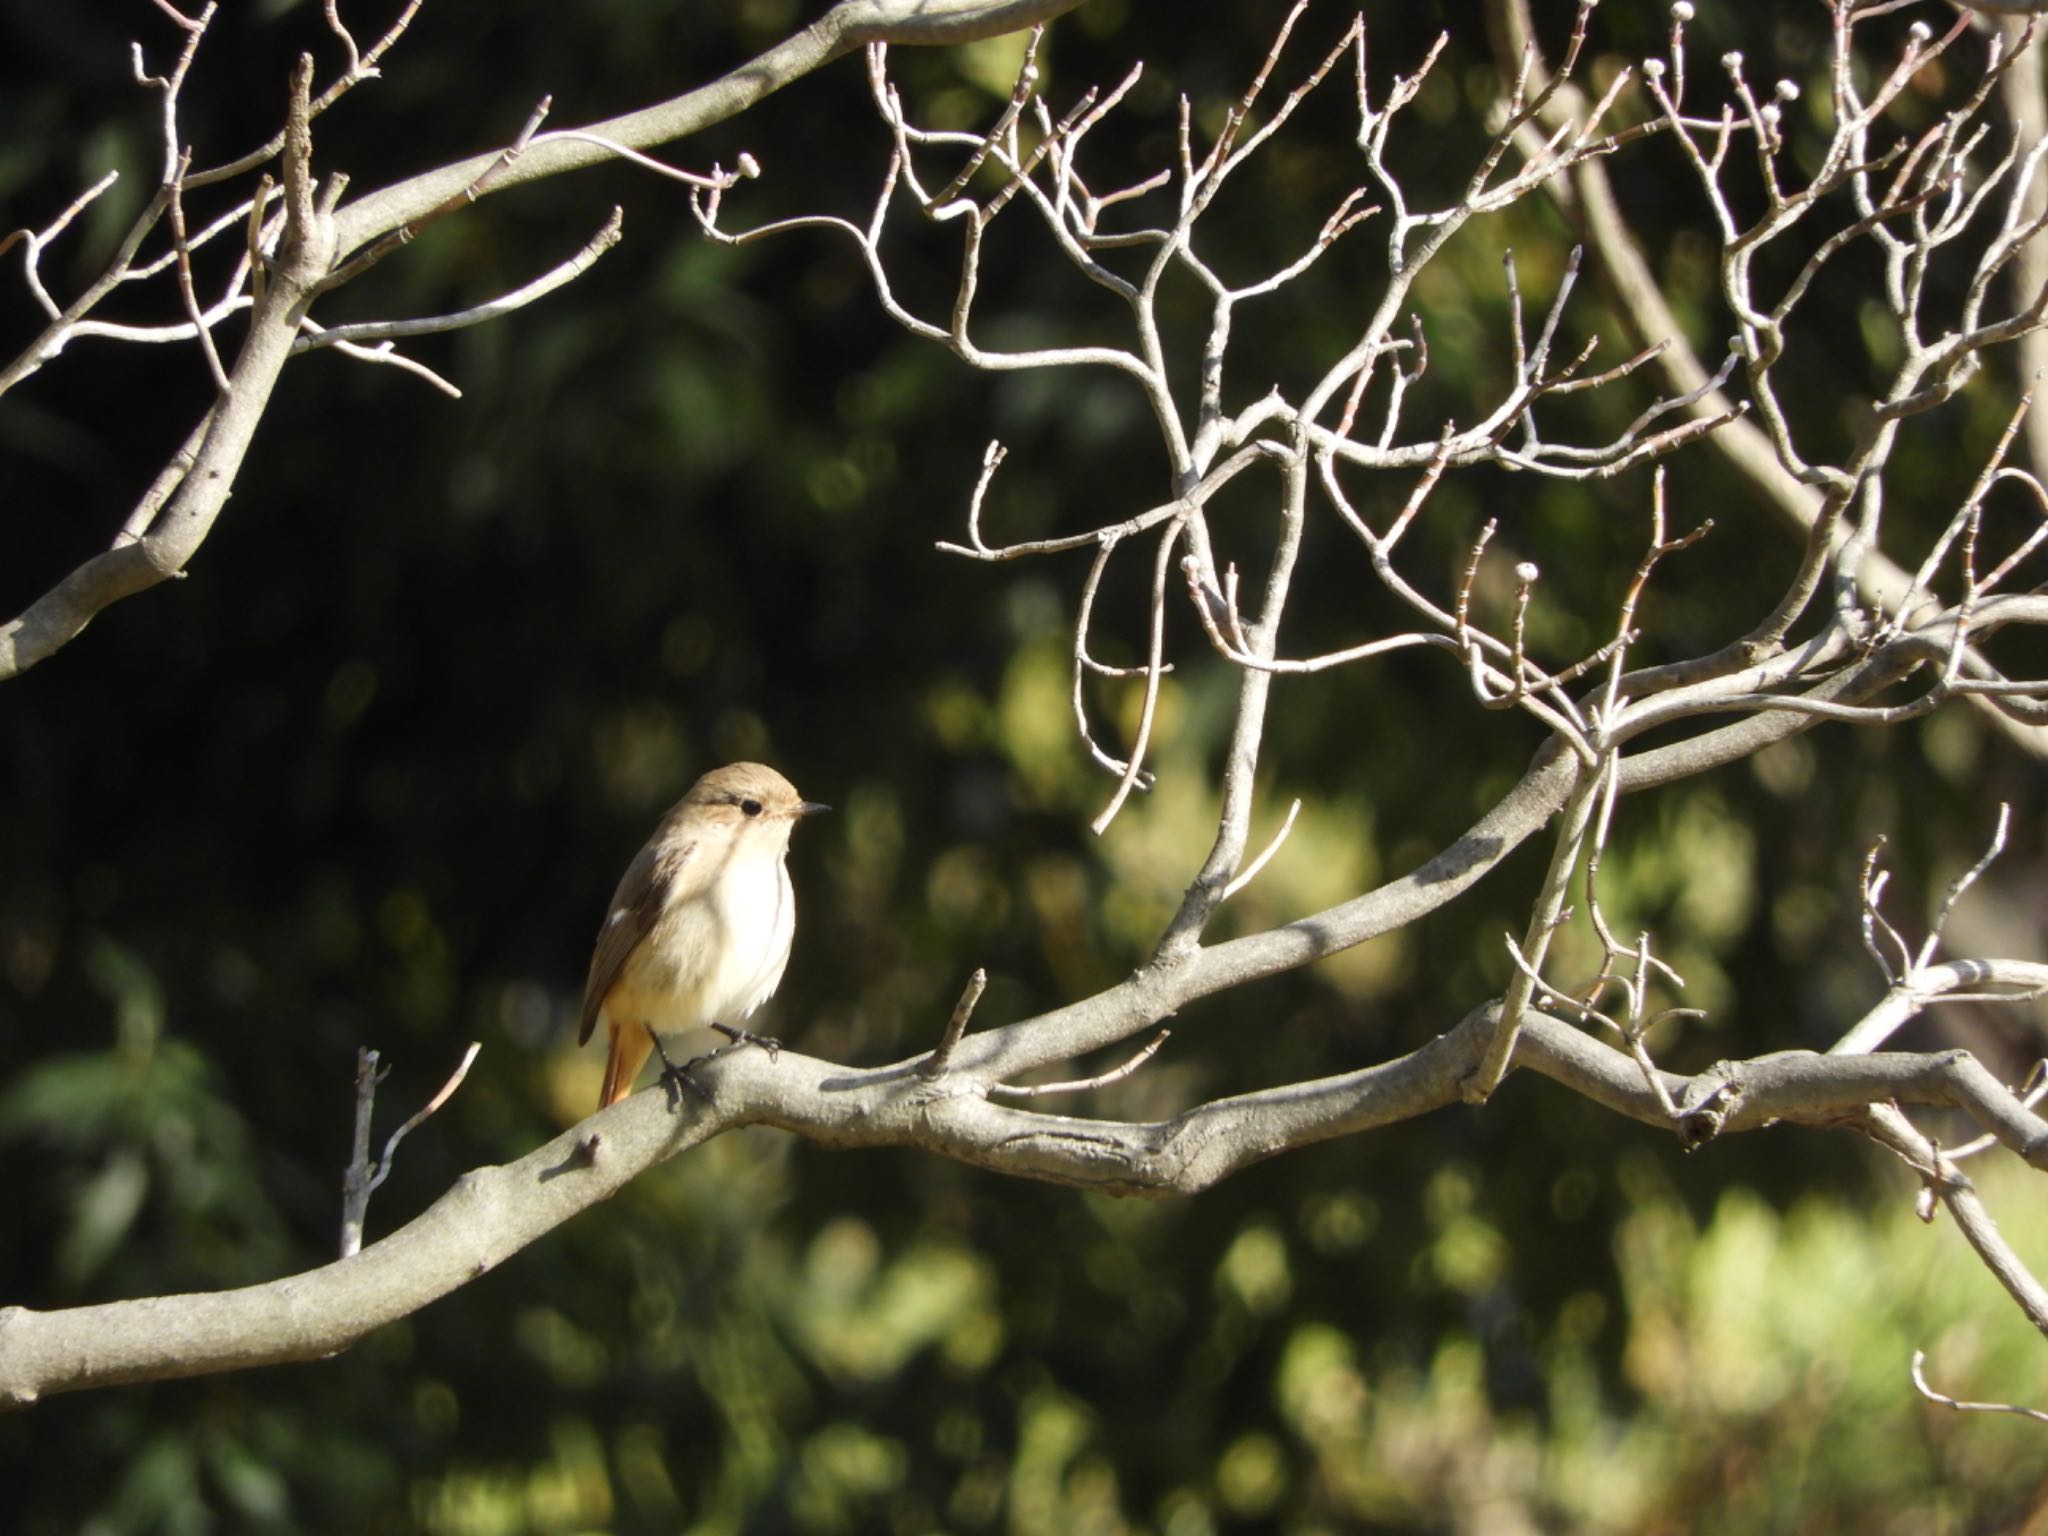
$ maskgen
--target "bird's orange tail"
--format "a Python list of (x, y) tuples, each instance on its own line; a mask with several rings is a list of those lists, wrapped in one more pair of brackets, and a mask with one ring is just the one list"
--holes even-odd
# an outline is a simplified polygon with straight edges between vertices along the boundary
[(652, 1050), (652, 1041), (645, 1027), (637, 1022), (623, 1028), (617, 1021), (609, 1021), (610, 1025), (610, 1047), (600, 1097), (600, 1109), (611, 1106), (631, 1094), (634, 1081)]

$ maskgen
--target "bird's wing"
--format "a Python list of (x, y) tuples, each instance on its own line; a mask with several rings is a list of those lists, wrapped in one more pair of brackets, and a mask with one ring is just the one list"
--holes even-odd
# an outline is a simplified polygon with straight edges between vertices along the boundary
[(606, 997), (632, 953), (649, 932), (679, 881), (686, 883), (694, 865), (702, 864), (695, 841), (675, 851), (657, 851), (658, 837), (642, 848), (620, 881), (597, 940), (586, 985), (579, 1025), (578, 1043), (588, 1042)]

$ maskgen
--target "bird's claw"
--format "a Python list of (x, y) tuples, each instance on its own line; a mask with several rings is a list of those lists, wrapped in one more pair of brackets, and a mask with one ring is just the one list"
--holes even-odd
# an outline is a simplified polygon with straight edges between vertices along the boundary
[(672, 1113), (680, 1108), (683, 1090), (695, 1094), (707, 1107), (716, 1107), (710, 1092), (691, 1075), (691, 1069), (699, 1063), (708, 1059), (709, 1055), (700, 1055), (678, 1065), (670, 1058), (656, 1033), (650, 1028), (648, 1033), (661, 1064), (660, 1080), (668, 1095), (668, 1107)]
[(778, 1061), (782, 1043), (777, 1038), (759, 1035), (743, 1029), (719, 1023), (712, 1023), (709, 1027), (728, 1038), (735, 1045), (751, 1044), (759, 1047), (767, 1053), (772, 1061)]

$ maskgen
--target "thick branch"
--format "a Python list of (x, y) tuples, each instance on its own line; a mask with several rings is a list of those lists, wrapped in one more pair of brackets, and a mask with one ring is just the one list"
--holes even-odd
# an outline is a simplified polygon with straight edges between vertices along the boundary
[(250, 331), (230, 373), (228, 391), (219, 398), (202, 441), (169, 502), (138, 538), (125, 535), (111, 548), (81, 564), (13, 620), (0, 624), (0, 680), (10, 678), (43, 660), (78, 634), (103, 608), (179, 574), (204, 541), (225, 504), (298, 331), (297, 291), (282, 280), (273, 282), (252, 313)]
[[(646, 1092), (595, 1116), (514, 1163), (472, 1170), (415, 1221), (352, 1257), (294, 1276), (237, 1290), (140, 1299), (53, 1312), (0, 1308), (0, 1406), (23, 1407), (50, 1393), (322, 1358), (454, 1291), (655, 1165), (725, 1130), (748, 1124), (776, 1126), (836, 1147), (913, 1146), (999, 1172), (1124, 1195), (1188, 1196), (1273, 1153), (1387, 1125), (1457, 1101), (1492, 1032), (1492, 1017), (1477, 1011), (1452, 1030), (1396, 1060), (1348, 1074), (1202, 1104), (1166, 1121), (1133, 1124), (1040, 1114), (995, 1103), (956, 1078), (930, 1081), (911, 1062), (862, 1071), (791, 1053), (736, 1052), (695, 1068), (713, 1107), (685, 1094), (672, 1112), (663, 1093)], [(1661, 1080), (1682, 1114), (1675, 1124), (1631, 1057), (1552, 1017), (1528, 1014), (1514, 1060), (1624, 1115), (1675, 1131), (1691, 1144), (1780, 1121), (1826, 1126), (1855, 1122), (1872, 1101), (1960, 1107), (2036, 1167), (2048, 1167), (2048, 1129), (1965, 1052), (1834, 1057), (1794, 1051)]]

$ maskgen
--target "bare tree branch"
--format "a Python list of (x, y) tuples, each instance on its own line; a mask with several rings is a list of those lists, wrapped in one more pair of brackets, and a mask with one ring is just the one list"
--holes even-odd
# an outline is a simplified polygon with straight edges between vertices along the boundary
[[(1776, 1125), (1855, 1131), (1904, 1159), (2031, 1320), (2048, 1331), (2048, 1295), (2005, 1243), (1964, 1176), (1907, 1111), (1951, 1109), (2034, 1168), (2048, 1170), (2048, 1122), (1967, 1053), (1876, 1050), (1927, 1006), (2048, 994), (2048, 963), (1937, 956), (1959, 898), (2005, 840), (1951, 887), (1917, 948), (1881, 910), (1888, 871), (1865, 864), (1861, 918), (1883, 989), (1831, 1052), (1781, 1051), (1683, 1076), (1659, 1068), (1646, 1036), (1698, 1017), (1660, 940), (1600, 869), (1636, 795), (1723, 767), (1826, 722), (1888, 727), (1967, 698), (2038, 747), (2048, 676), (2001, 671), (1985, 649), (2002, 632), (2048, 625), (2048, 602), (2021, 573), (2048, 539), (2048, 487), (2014, 459), (2030, 417), (2022, 397), (1961, 501), (1889, 520), (1886, 495), (1902, 430), (1952, 403), (1999, 347), (2029, 344), (2048, 313), (2048, 283), (2005, 292), (2047, 222), (2048, 145), (1999, 145), (1981, 118), (2033, 61), (2032, 35), (1958, 17), (1859, 53), (1856, 31), (1882, 10), (1832, 0), (1826, 87), (1802, 144), (1786, 111), (1800, 87), (1754, 82), (1741, 54), (1687, 67), (1689, 8), (1674, 9), (1667, 54), (1580, 91), (1594, 4), (1581, 0), (1552, 70), (1541, 62), (1522, 0), (1494, 5), (1505, 87), (1488, 137), (1429, 207), (1393, 171), (1443, 40), (1379, 85), (1357, 19), (1301, 58), (1288, 53), (1310, 9), (1293, 7), (1219, 119), (1182, 102), (1170, 168), (1117, 186), (1092, 184), (1095, 136), (1128, 105), (1139, 71), (1057, 107), (1042, 98), (1037, 35), (986, 130), (921, 125), (891, 81), (887, 44), (977, 38), (1056, 15), (1075, 0), (845, 0), (814, 25), (715, 84), (614, 121), (543, 134), (544, 101), (505, 148), (343, 202), (343, 183), (313, 174), (311, 61), (294, 73), (277, 189), (259, 181), (231, 218), (188, 232), (174, 102), (209, 11), (165, 77), (165, 184), (90, 300), (58, 305), (35, 263), (94, 193), (17, 242), (48, 328), (14, 378), (60, 352), (166, 217), (187, 322), (170, 330), (210, 347), (220, 317), (247, 307), (248, 331), (199, 426), (131, 513), (118, 540), (0, 632), (0, 678), (50, 654), (107, 603), (183, 569), (221, 509), (280, 368), (295, 351), (381, 343), (492, 317), (574, 277), (616, 236), (616, 226), (516, 294), (453, 315), (324, 329), (307, 311), (321, 296), (483, 195), (615, 157), (681, 182), (703, 233), (730, 244), (821, 233), (858, 251), (881, 312), (980, 370), (1101, 369), (1145, 406), (1166, 473), (1139, 509), (1089, 507), (1082, 530), (995, 544), (1003, 447), (985, 449), (953, 554), (988, 567), (1084, 553), (1070, 651), (1077, 744), (1114, 779), (1097, 832), (1144, 791), (1163, 676), (1176, 665), (1231, 668), (1211, 835), (1142, 965), (1092, 997), (966, 1034), (986, 976), (976, 970), (931, 1054), (879, 1068), (847, 1068), (785, 1052), (716, 1054), (691, 1077), (704, 1102), (642, 1094), (507, 1166), (475, 1170), (409, 1226), (337, 1264), (259, 1287), (56, 1312), (0, 1311), (0, 1402), (19, 1407), (53, 1391), (320, 1356), (455, 1289), (654, 1164), (734, 1125), (771, 1125), (831, 1146), (910, 1146), (1002, 1173), (1127, 1195), (1189, 1195), (1264, 1157), (1487, 1096), (1524, 1069), (1691, 1146)], [(1275, 685), (1399, 653), (1441, 671), (1444, 704), (1542, 732), (1525, 772), (1468, 830), (1402, 876), (1266, 930), (1210, 943), (1211, 923), (1295, 825), (1247, 861)], [(1527, 839), (1553, 836), (1541, 888), (1505, 941), (1512, 978), (1433, 1042), (1353, 1073), (1212, 1100), (1153, 1123), (1060, 1116), (997, 1101), (1109, 1088), (1147, 1063), (1183, 1009), (1410, 926), (1464, 896)], [(754, 166), (689, 173), (644, 154), (862, 46), (887, 168), (870, 202), (737, 228), (726, 223)], [(1431, 353), (1420, 279), (1456, 235), (1539, 193), (1576, 207), (1643, 344), (1617, 352), (1570, 338), (1577, 251), (1539, 287), (1503, 252), (1496, 364), (1458, 420), (1418, 420)], [(1499, 520), (1430, 531), (1463, 556), (1451, 570), (1417, 552), (1446, 477), (1476, 470), (1568, 482), (1611, 477), (1651, 463), (1641, 558), (1571, 627), (1541, 623), (1560, 598)], [(1726, 639), (1644, 665), (1656, 593), (1711, 523), (1673, 536), (1664, 465), (1704, 436), (1719, 441), (1800, 542), (1794, 571), (1728, 602)], [(1349, 57), (1361, 171), (1309, 237), (1236, 286), (1211, 261), (1204, 221), (1226, 181), (1258, 177), (1266, 150)], [(1689, 176), (1718, 239), (1718, 289), (1734, 339), (1713, 370), (1686, 347), (1611, 196), (1600, 162), (1627, 149)], [(1805, 442), (1784, 360), (1812, 342), (1802, 305), (1861, 255), (1894, 356), (1838, 441)], [(989, 243), (1024, 221), (1078, 291), (1117, 306), (1118, 335), (1086, 346), (992, 347), (981, 286)], [(1326, 355), (1249, 399), (1231, 389), (1238, 305), (1281, 296), (1343, 238), (1362, 297)], [(1343, 540), (1395, 620), (1303, 658), (1281, 644), (1309, 529)], [(904, 219), (958, 248), (950, 300), (905, 299), (890, 278)], [(238, 225), (249, 250), (209, 306), (191, 275), (191, 250)], [(1951, 92), (1932, 126), (1909, 132), (1886, 110), (1940, 58)], [(1143, 597), (1105, 613), (1104, 571), (1126, 543), (1151, 555)], [(1558, 430), (1593, 390), (1624, 402), (1588, 440)], [(1136, 706), (1126, 754), (1104, 746), (1105, 695)], [(1017, 1078), (1115, 1049), (1114, 1066), (1023, 1088)], [(1985, 525), (1993, 495), (2018, 498), (2033, 520), (2018, 537)], [(1107, 665), (1096, 639), (1119, 624), (1143, 664)], [(374, 65), (329, 11), (352, 80)], [(1576, 922), (1587, 974), (1562, 978)], [(366, 1111), (354, 1189), (371, 1188)], [(1546, 627), (1589, 637), (1552, 657)]]
[[(1588, 157), (1546, 186), (1600, 257), (1597, 270), (1641, 343), (1657, 346), (1656, 360), (1674, 394), (1690, 400), (1693, 413), (1730, 422), (1709, 439), (1758, 491), (1762, 504), (1777, 513), (1788, 532), (1807, 540), (1825, 521), (1825, 499), (1820, 490), (1784, 465), (1766, 429), (1749, 419), (1730, 419), (1735, 406), (1692, 349), (1619, 205), (1604, 160)], [(1503, 62), (1532, 55), (1537, 46), (1529, 0), (1488, 0), (1487, 15), (1497, 57)], [(1897, 612), (1908, 595), (1910, 574), (1880, 549), (1864, 548), (1855, 572), (1867, 601), (1886, 611)], [(2005, 735), (2037, 755), (2048, 755), (2048, 730), (1988, 707), (1986, 711)], [(2031, 51), (2032, 69), (2008, 71), (2001, 80), (2008, 97), (2039, 93), (2040, 50)], [(1566, 82), (1551, 99), (1545, 121), (1555, 123), (1583, 106), (1576, 86)], [(2016, 275), (2036, 270), (2047, 275), (2048, 251), (2037, 241), (2024, 244)], [(2038, 374), (2048, 359), (2039, 330), (2023, 341), (2029, 374)], [(2020, 280), (2023, 293), (2039, 293), (2048, 275)], [(1522, 146), (1534, 150), (1535, 129), (1523, 128)], [(1828, 533), (1836, 547), (1846, 542), (1846, 533)], [(2039, 10), (2033, 5), (1981, 9)], [(2029, 142), (2041, 141), (2037, 129), (2028, 133)]]
[[(872, 43), (943, 46), (1015, 32), (1075, 8), (1082, 0), (842, 0), (809, 26), (711, 84), (628, 114), (582, 127), (574, 138), (561, 134), (536, 147), (491, 182), (494, 193), (614, 158), (613, 144), (643, 151), (672, 142), (739, 114), (779, 89), (823, 66)], [(356, 199), (339, 211), (337, 236), (343, 255), (425, 214), (466, 189), (494, 164), (493, 155), (480, 155), (429, 171)]]
[[(725, 1054), (695, 1069), (712, 1104), (645, 1091), (573, 1128), (514, 1163), (472, 1170), (413, 1222), (346, 1259), (284, 1279), (225, 1292), (168, 1296), (49, 1312), (0, 1308), (0, 1406), (22, 1408), (53, 1392), (323, 1358), (477, 1278), (647, 1169), (738, 1125), (773, 1125), (835, 1147), (911, 1146), (1005, 1173), (1112, 1193), (1184, 1197), (1274, 1153), (1398, 1122), (1457, 1101), (1493, 1030), (1477, 1014), (1415, 1052), (1355, 1073), (1202, 1104), (1166, 1121), (1130, 1124), (1045, 1115), (1000, 1105), (956, 1075), (932, 1084), (908, 1062), (862, 1072), (789, 1052)], [(1686, 1111), (1674, 1126), (1628, 1056), (1553, 1018), (1526, 1019), (1515, 1062), (1629, 1117), (1672, 1130), (1692, 1144), (1776, 1123), (1836, 1127), (1879, 1100), (1962, 1109), (2036, 1167), (2048, 1167), (2048, 1128), (1963, 1052), (1845, 1058), (1790, 1052), (1688, 1078), (1665, 1073), (1662, 1086)]]
[[(162, 95), (163, 183), (126, 235), (107, 270), (66, 307), (45, 292), (36, 265), (41, 252), (109, 182), (103, 180), (38, 231), (16, 231), (30, 288), (50, 323), (19, 357), (0, 368), (0, 394), (31, 375), (81, 335), (131, 340), (199, 340), (214, 375), (218, 400), (187, 445), (128, 517), (113, 547), (78, 566), (15, 618), (0, 623), (0, 681), (51, 656), (109, 605), (183, 573), (226, 504), (284, 361), (295, 352), (329, 345), (340, 349), (482, 321), (540, 296), (581, 273), (617, 236), (611, 227), (582, 252), (521, 292), (459, 315), (322, 331), (305, 313), (313, 300), (370, 265), (385, 249), (372, 243), (465, 206), (479, 196), (619, 157), (645, 162), (642, 152), (734, 115), (775, 90), (857, 48), (879, 43), (936, 44), (999, 35), (1069, 9), (1081, 0), (845, 0), (805, 29), (710, 86), (608, 122), (533, 138), (531, 125), (511, 150), (441, 167), (343, 203), (346, 178), (332, 176), (315, 195), (311, 123), (355, 83), (376, 73), (378, 60), (402, 35), (418, 5), (414, 0), (369, 51), (360, 52), (330, 6), (327, 19), (350, 55), (346, 72), (315, 98), (311, 58), (302, 58), (292, 80), (285, 126), (272, 142), (229, 165), (193, 174), (177, 128), (177, 100), (215, 7), (190, 20), (166, 9), (184, 34), (180, 56), (168, 75), (149, 75), (137, 58), (137, 78)], [(172, 257), (188, 323), (147, 333), (86, 318), (118, 286), (162, 269), (163, 263), (136, 263), (141, 246), (168, 212), (173, 226)], [(283, 212), (265, 220), (272, 189), (267, 175), (247, 201), (194, 235), (184, 229), (182, 192), (256, 170), (282, 156)], [(190, 250), (247, 218), (252, 247), (217, 304), (203, 306), (193, 286)], [(250, 329), (231, 365), (216, 355), (211, 327), (246, 306)], [(350, 354), (413, 369), (450, 394), (455, 386), (387, 349)]]

